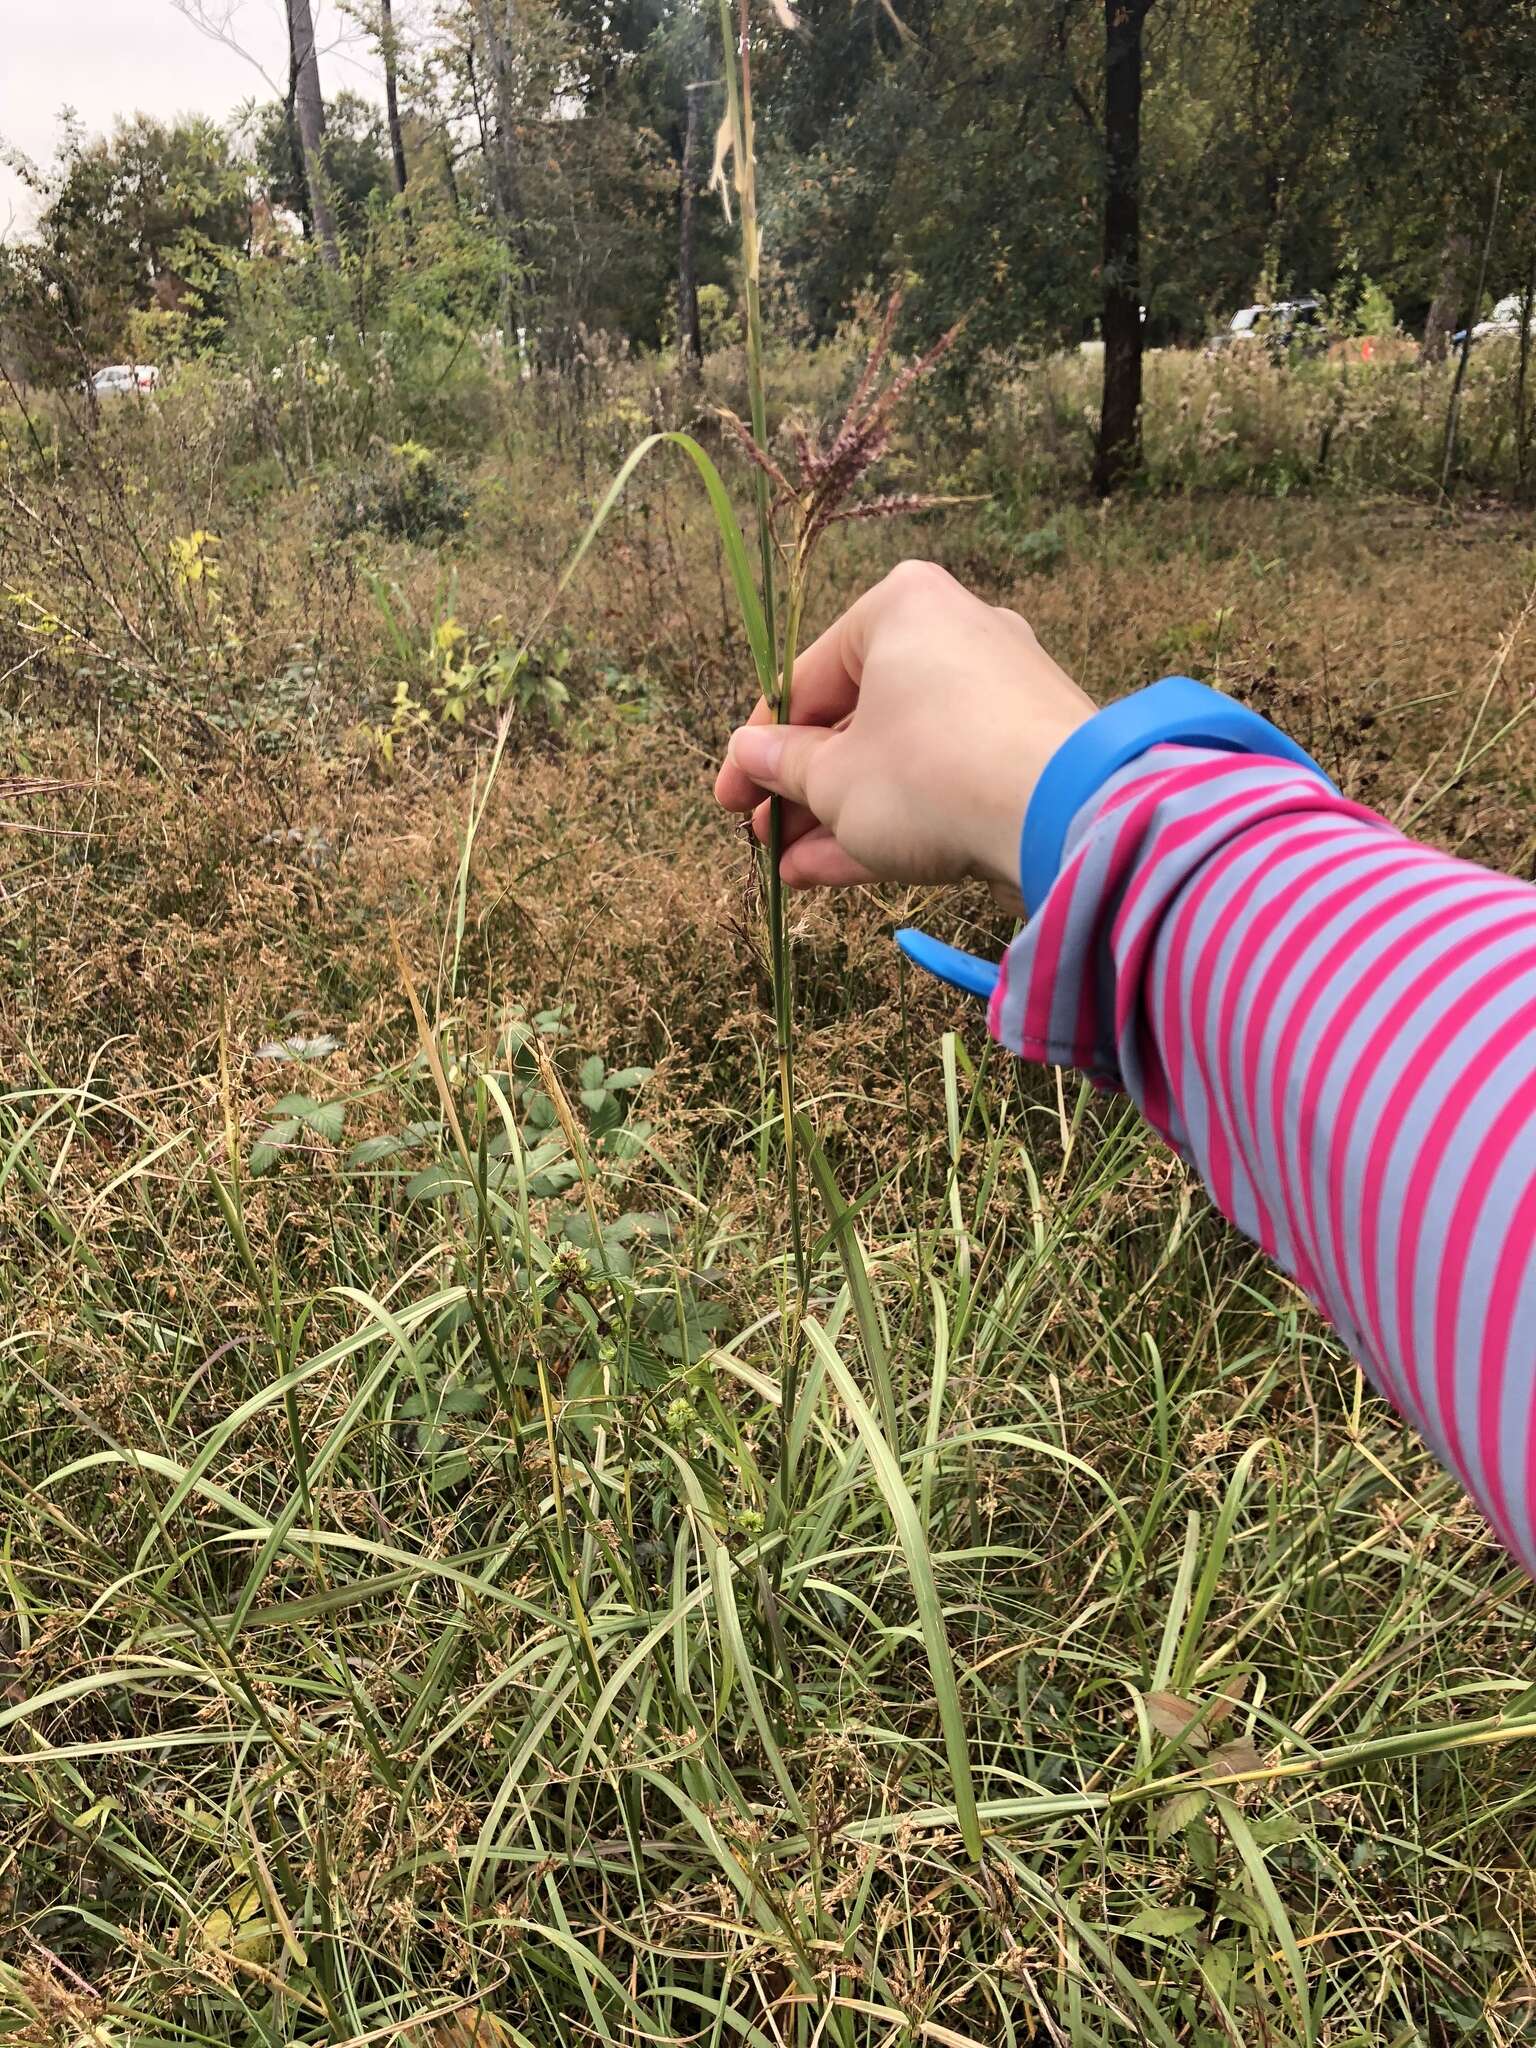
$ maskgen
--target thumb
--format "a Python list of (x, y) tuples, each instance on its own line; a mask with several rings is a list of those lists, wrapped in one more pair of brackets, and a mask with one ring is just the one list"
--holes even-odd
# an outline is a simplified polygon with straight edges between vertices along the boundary
[[(840, 734), (822, 726), (743, 726), (732, 735), (728, 750), (729, 761), (756, 786), (814, 810), (808, 795), (808, 783), (818, 757)], [(823, 822), (834, 823), (833, 819), (823, 817)]]

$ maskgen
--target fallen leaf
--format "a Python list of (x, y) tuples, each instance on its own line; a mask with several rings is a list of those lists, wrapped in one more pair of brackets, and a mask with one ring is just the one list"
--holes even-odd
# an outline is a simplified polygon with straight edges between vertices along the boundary
[(1249, 1738), (1239, 1737), (1213, 1750), (1205, 1761), (1203, 1774), (1209, 1777), (1227, 1777), (1262, 1771), (1264, 1767), (1263, 1759)]
[(1220, 1694), (1206, 1710), (1205, 1726), (1215, 1729), (1232, 1714), (1238, 1706), (1244, 1704), (1249, 1682), (1249, 1674), (1243, 1673), (1224, 1685)]
[(471, 2005), (445, 2017), (408, 2029), (406, 2036), (413, 2048), (509, 2048), (515, 2037), (510, 2027), (492, 2014)]
[(1209, 1735), (1204, 1725), (1195, 1725), (1202, 1711), (1196, 1705), (1170, 1692), (1154, 1691), (1142, 1695), (1149, 1721), (1154, 1730), (1167, 1741), (1174, 1741), (1186, 1736), (1190, 1746), (1203, 1749), (1209, 1746)]
[(258, 1962), (269, 1962), (275, 1954), (277, 1945), (274, 1929), (265, 1916), (264, 1903), (258, 1887), (248, 1883), (237, 1887), (230, 1894), (225, 1907), (212, 1909), (197, 1925), (193, 1945), (203, 1953), (230, 1952)]

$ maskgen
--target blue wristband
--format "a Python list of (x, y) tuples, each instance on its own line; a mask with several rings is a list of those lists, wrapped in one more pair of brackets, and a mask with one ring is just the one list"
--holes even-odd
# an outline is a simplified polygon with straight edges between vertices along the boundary
[(1335, 786), (1305, 751), (1261, 715), (1187, 677), (1171, 676), (1105, 707), (1072, 734), (1050, 758), (1037, 783), (1027, 810), (1020, 846), (1020, 884), (1027, 908), (1032, 912), (1040, 906), (1059, 873), (1068, 831), (1074, 817), (1114, 774), (1157, 744), (1170, 743), (1279, 758), (1313, 772), (1331, 789)]
[[(1169, 743), (1274, 757), (1309, 770), (1333, 790), (1333, 783), (1304, 750), (1261, 715), (1187, 677), (1169, 677), (1104, 708), (1071, 735), (1050, 758), (1031, 797), (1021, 837), (1020, 876), (1022, 895), (1031, 914), (1042, 904), (1058, 874), (1071, 821), (1115, 773), (1155, 745)], [(938, 941), (922, 931), (906, 927), (895, 934), (897, 946), (917, 965), (964, 992), (988, 998), (1000, 977), (1000, 967)]]

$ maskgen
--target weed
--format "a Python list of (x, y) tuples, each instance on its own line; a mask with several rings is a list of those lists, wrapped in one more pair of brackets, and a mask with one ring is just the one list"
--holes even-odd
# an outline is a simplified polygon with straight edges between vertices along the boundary
[(390, 537), (419, 541), (461, 532), (466, 523), (470, 494), (446, 469), (438, 455), (418, 442), (407, 440), (380, 450), (368, 464), (349, 477), (332, 481), (327, 492), (333, 529), (342, 537), (371, 529)]

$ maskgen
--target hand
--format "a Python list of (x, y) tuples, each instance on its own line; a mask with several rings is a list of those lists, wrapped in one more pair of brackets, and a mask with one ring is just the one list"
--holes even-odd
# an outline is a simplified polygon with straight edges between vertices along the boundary
[(1019, 846), (1025, 812), (1036, 780), (1055, 749), (1094, 712), (1092, 703), (1039, 645), (1029, 624), (1016, 613), (987, 605), (934, 564), (906, 561), (856, 602), (795, 664), (788, 725), (776, 726), (764, 700), (733, 735), (715, 786), (716, 799), (728, 810), (752, 814), (755, 836), (767, 843), (769, 792), (786, 799), (781, 879), (794, 889), (880, 881), (933, 882), (976, 876), (1017, 898)]

